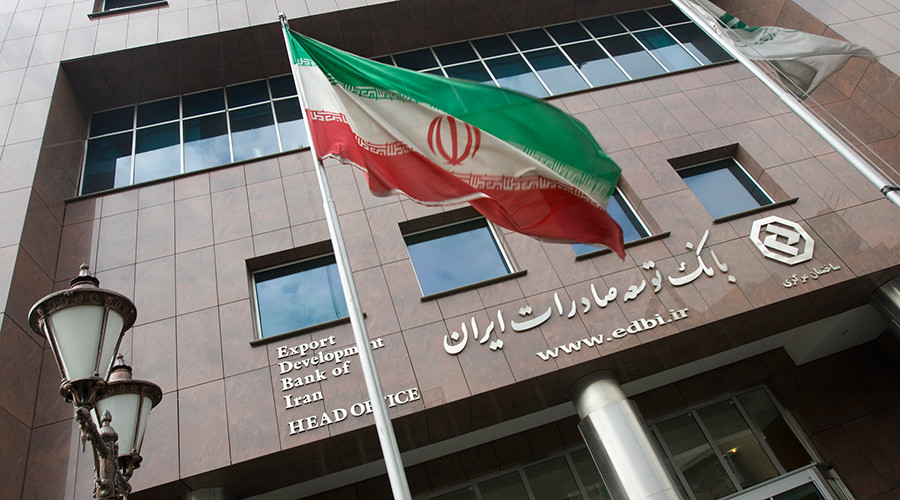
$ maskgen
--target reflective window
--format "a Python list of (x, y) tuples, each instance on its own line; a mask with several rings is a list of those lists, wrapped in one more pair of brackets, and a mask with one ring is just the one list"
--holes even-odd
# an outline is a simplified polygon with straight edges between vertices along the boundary
[[(619, 224), (623, 231), (623, 241), (626, 243), (649, 236), (649, 232), (637, 216), (633, 209), (618, 189), (616, 189), (612, 197), (610, 198), (606, 208), (609, 215)], [(576, 255), (583, 255), (592, 252), (597, 251), (599, 247), (583, 244), (573, 244)]]
[(108, 11), (127, 7), (131, 7), (146, 4), (154, 3), (158, 3), (159, 0), (105, 0), (103, 6), (103, 11)]
[(757, 388), (734, 397), (730, 397), (660, 421), (652, 425), (681, 481), (697, 500), (712, 500), (741, 491), (812, 464), (813, 459), (800, 442), (765, 389)]
[(773, 203), (771, 199), (733, 158), (726, 158), (705, 164), (677, 170), (686, 184), (714, 218), (719, 218)]
[(91, 118), (81, 193), (86, 194), (172, 176), (305, 147), (308, 141), (292, 75), (250, 82), (96, 113)]
[(423, 295), (429, 295), (509, 274), (511, 269), (496, 240), (493, 232), (485, 219), (481, 218), (403, 236)]
[(326, 256), (254, 273), (253, 278), (260, 337), (269, 337), (349, 316), (337, 267), (333, 256)]
[(670, 5), (646, 10), (635, 11), (458, 42), (379, 57), (378, 61), (428, 73), (492, 84), (540, 97), (563, 94), (591, 87), (599, 87), (730, 60), (729, 56), (675, 7)]

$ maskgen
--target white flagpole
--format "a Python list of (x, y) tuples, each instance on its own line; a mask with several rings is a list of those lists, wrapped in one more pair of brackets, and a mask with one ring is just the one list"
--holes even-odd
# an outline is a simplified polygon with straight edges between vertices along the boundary
[(769, 88), (792, 110), (870, 182), (878, 188), (889, 201), (900, 207), (900, 190), (886, 179), (855, 151), (851, 148), (816, 117), (792, 95), (782, 88), (738, 49), (734, 45), (729, 39), (725, 37), (712, 26), (709, 21), (687, 4), (686, 0), (670, 0), (677, 7), (701, 29), (720, 44), (729, 54), (741, 63)]
[[(310, 149), (315, 165), (317, 178), (323, 198), (327, 225), (329, 230), (355, 340), (359, 353), (360, 368), (364, 375), (367, 390), (371, 403), (377, 431), (393, 494), (395, 500), (410, 500), (411, 496), (398, 446), (386, 404), (370, 345), (359, 300), (339, 222), (335, 204), (329, 188), (323, 165), (316, 152), (310, 127), (308, 116), (304, 116), (304, 123), (310, 144)], [(308, 108), (297, 67), (294, 63), (287, 32), (289, 28), (286, 17), (283, 13), (279, 13), (287, 51), (291, 61), (292, 72), (303, 112)]]

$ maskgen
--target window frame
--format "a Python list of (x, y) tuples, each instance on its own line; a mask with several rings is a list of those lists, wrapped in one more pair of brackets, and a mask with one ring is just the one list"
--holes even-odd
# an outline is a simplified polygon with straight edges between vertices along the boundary
[[(676, 172), (690, 191), (712, 217), (716, 221), (720, 221), (730, 219), (746, 213), (751, 213), (770, 208), (776, 204), (775, 200), (749, 172), (739, 160), (733, 155), (729, 155), (677, 168)], [(685, 178), (700, 175), (721, 170), (727, 170), (744, 189), (746, 194), (758, 204), (753, 207), (731, 210), (727, 213), (721, 214), (714, 214), (710, 207), (704, 199), (705, 193), (698, 194), (688, 183)], [(733, 164), (717, 168), (709, 168), (712, 166), (729, 160)], [(707, 169), (708, 170), (685, 175), (685, 172)]]
[(88, 14), (89, 18), (101, 17), (115, 14), (131, 12), (137, 10), (146, 9), (156, 7), (163, 7), (168, 6), (167, 0), (146, 0), (136, 4), (127, 6), (108, 8), (106, 4), (108, 0), (95, 0), (92, 12)]
[[(617, 185), (610, 199), (614, 198), (619, 205), (631, 226), (640, 235), (636, 238), (623, 242), (626, 247), (656, 237), (642, 219), (624, 194)], [(595, 247), (585, 244), (572, 244), (576, 260), (580, 260), (594, 256), (600, 253), (607, 253), (611, 251), (608, 247)], [(615, 220), (621, 226), (621, 221)], [(578, 250), (583, 248), (583, 252)]]

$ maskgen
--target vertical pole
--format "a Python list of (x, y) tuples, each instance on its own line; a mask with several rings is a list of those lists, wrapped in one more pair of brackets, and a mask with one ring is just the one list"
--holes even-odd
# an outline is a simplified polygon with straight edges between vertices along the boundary
[[(360, 368), (364, 375), (367, 390), (372, 406), (377, 431), (393, 494), (394, 500), (410, 500), (411, 496), (395, 435), (390, 418), (371, 349), (358, 296), (338, 218), (334, 201), (329, 188), (323, 165), (316, 152), (308, 116), (303, 120), (309, 140), (325, 211), (326, 220), (332, 243), (355, 340), (359, 353)], [(281, 12), (278, 17), (281, 22), (287, 51), (291, 61), (292, 72), (303, 112), (305, 113), (308, 109), (297, 66), (293, 61), (288, 34), (288, 23), (285, 15)]]
[(696, 5), (689, 6), (687, 0), (671, 0), (671, 2), (693, 21), (696, 25), (717, 42), (733, 57), (743, 65), (769, 88), (793, 111), (870, 182), (874, 185), (896, 206), (900, 207), (900, 191), (887, 180), (865, 160), (827, 127), (793, 96), (783, 89), (735, 46), (731, 41), (718, 32), (710, 22), (693, 9)]

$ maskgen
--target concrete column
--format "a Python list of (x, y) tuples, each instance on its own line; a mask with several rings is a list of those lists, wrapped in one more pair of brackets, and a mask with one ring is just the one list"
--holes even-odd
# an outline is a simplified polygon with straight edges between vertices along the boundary
[(874, 292), (870, 302), (875, 309), (879, 311), (888, 323), (888, 328), (892, 333), (900, 338), (900, 276), (883, 285)]
[(678, 500), (682, 498), (676, 481), (665, 464), (662, 454), (652, 438), (632, 402), (626, 398), (618, 382), (610, 371), (598, 371), (580, 379), (570, 388), (570, 394), (580, 417), (579, 428), (591, 454), (614, 500)]
[(206, 488), (193, 491), (186, 494), (180, 497), (180, 500), (234, 500), (234, 496), (230, 489), (218, 487)]

